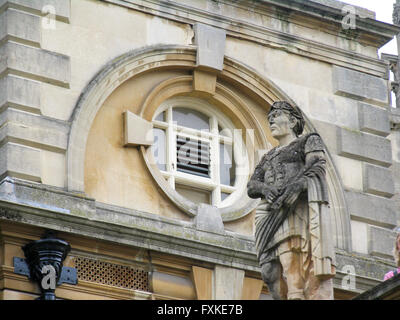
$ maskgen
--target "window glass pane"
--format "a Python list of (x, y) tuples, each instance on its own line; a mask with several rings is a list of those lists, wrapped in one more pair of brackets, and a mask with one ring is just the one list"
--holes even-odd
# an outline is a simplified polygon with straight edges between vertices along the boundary
[(233, 150), (232, 145), (220, 143), (220, 161), (219, 165), (220, 169), (220, 182), (221, 184), (233, 186), (235, 181), (235, 169), (233, 155)]
[(186, 127), (198, 130), (209, 130), (209, 117), (197, 111), (185, 108), (178, 107), (173, 109), (173, 121), (176, 122), (180, 126)]
[(160, 170), (166, 170), (166, 135), (164, 130), (158, 128), (154, 128), (153, 130), (154, 138), (154, 143), (152, 147), (153, 156), (154, 156), (157, 165)]
[(195, 203), (202, 203), (211, 204), (211, 192), (207, 190), (203, 190), (187, 186), (177, 184), (176, 187), (176, 191), (182, 195), (184, 197), (190, 200)]
[(165, 111), (161, 113), (156, 117), (155, 116), (154, 120), (161, 121), (163, 121), (164, 123), (165, 119)]

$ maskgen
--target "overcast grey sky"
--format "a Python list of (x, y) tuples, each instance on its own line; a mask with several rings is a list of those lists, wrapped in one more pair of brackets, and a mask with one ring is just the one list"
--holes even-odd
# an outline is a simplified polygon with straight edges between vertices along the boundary
[[(375, 12), (377, 20), (384, 21), (382, 22), (392, 23), (393, 4), (397, 1), (393, 0), (341, 0), (343, 2), (366, 8)], [(392, 41), (383, 47), (380, 51), (386, 53), (397, 54), (397, 46), (396, 41)]]

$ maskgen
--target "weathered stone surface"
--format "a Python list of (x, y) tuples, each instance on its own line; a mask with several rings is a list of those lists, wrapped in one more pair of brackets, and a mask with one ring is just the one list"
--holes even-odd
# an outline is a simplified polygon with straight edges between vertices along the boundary
[(340, 128), (337, 128), (337, 133), (338, 153), (339, 155), (368, 162), (387, 167), (391, 165), (392, 161), (391, 143), (388, 139), (374, 135), (357, 131)]
[(388, 90), (386, 81), (380, 78), (362, 73), (357, 71), (353, 71), (342, 67), (334, 66), (333, 69), (333, 83), (334, 93), (339, 95), (346, 96), (364, 101), (381, 105), (386, 105), (388, 102)]
[(375, 107), (364, 103), (359, 103), (358, 108), (358, 114), (360, 131), (366, 132), (386, 137), (390, 134), (390, 121), (388, 112), (384, 109)]
[(389, 228), (393, 228), (397, 225), (396, 209), (393, 201), (385, 198), (351, 191), (347, 191), (345, 194), (349, 210), (350, 215), (358, 220)]
[(242, 270), (216, 265), (214, 272), (214, 293), (215, 291), (214, 299), (221, 300), (240, 300), (242, 296), (242, 291), (245, 272)]
[(0, 142), (5, 139), (30, 146), (63, 153), (67, 149), (69, 126), (66, 122), (11, 109), (8, 109), (0, 115)]
[(195, 39), (195, 43), (197, 46), (197, 65), (200, 67), (218, 70), (222, 70), (223, 66), (224, 57), (225, 51), (226, 30), (216, 28), (206, 25), (199, 23), (194, 24)]
[(351, 220), (351, 225), (352, 247), (352, 251), (355, 252), (363, 254), (368, 254), (368, 223), (360, 221), (355, 220)]
[(148, 146), (154, 144), (153, 126), (151, 122), (149, 122), (133, 113), (128, 111), (123, 113), (124, 125), (124, 146), (134, 146), (143, 145)]
[(63, 21), (68, 22), (70, 17), (70, 0), (0, 0), (0, 8), (3, 6), (7, 6), (21, 10), (25, 10), (37, 14), (42, 14), (42, 12), (45, 14), (49, 12), (54, 13), (58, 19)]
[(27, 42), (30, 44), (40, 45), (41, 35), (40, 17), (27, 13), (22, 12), (12, 9), (8, 9), (0, 14), (0, 41), (8, 38), (11, 39), (17, 39), (20, 41)]
[(8, 42), (1, 47), (0, 48), (0, 56), (5, 57), (6, 58), (0, 60), (0, 74), (7, 73), (21, 74), (29, 78), (65, 87), (69, 87), (70, 77), (70, 61), (69, 57), (49, 51), (11, 42)]
[[(234, 233), (221, 234), (198, 230), (193, 223), (175, 220), (140, 211), (99, 203), (81, 194), (62, 191), (58, 188), (25, 182), (19, 179), (12, 179), (8, 178), (0, 183), (0, 219), (29, 223), (38, 226), (108, 241), (120, 243), (180, 256), (186, 257), (230, 267), (253, 271), (259, 270), (254, 247), (254, 239)], [(15, 206), (19, 206), (19, 211), (14, 210)]]
[[(332, 8), (338, 9), (342, 10), (347, 4), (341, 1), (331, 0), (310, 0), (308, 1), (331, 7)], [(376, 15), (373, 11), (357, 6), (351, 5), (355, 10), (356, 14), (363, 18), (368, 18), (375, 19)]]
[(40, 150), (16, 144), (12, 143), (6, 143), (0, 147), (0, 177), (7, 175), (40, 182), (41, 178)]
[(365, 163), (363, 165), (363, 180), (364, 192), (370, 193), (382, 196), (389, 197), (393, 196), (395, 192), (392, 171), (389, 169)]
[(224, 227), (223, 223), (222, 218), (217, 208), (206, 204), (199, 204), (198, 211), (194, 221), (197, 229), (204, 231), (219, 233), (224, 233)]
[(383, 281), (384, 274), (389, 271), (392, 267), (386, 264), (382, 264), (381, 261), (375, 259), (374, 257), (365, 255), (359, 255), (352, 253), (340, 252), (336, 252), (337, 267), (338, 275), (335, 279), (337, 282), (337, 287), (341, 289), (345, 289), (342, 286), (343, 274), (348, 274), (346, 271), (349, 267), (354, 270), (357, 277), (353, 280), (355, 280), (355, 291), (362, 292), (369, 288), (375, 282), (375, 285), (379, 283), (375, 281)]
[(8, 75), (0, 79), (0, 109), (1, 109), (7, 106), (12, 106), (12, 107), (30, 111), (36, 113), (40, 113), (40, 83), (11, 75)]
[(369, 250), (369, 254), (379, 256), (386, 258), (391, 258), (394, 246), (395, 238), (395, 234), (390, 230), (373, 226), (369, 226), (368, 235)]

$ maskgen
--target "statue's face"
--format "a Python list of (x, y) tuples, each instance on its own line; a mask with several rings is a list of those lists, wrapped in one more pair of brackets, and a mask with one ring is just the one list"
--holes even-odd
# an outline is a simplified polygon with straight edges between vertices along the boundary
[(268, 120), (270, 124), (271, 133), (274, 138), (279, 138), (288, 135), (292, 132), (292, 122), (290, 118), (289, 114), (279, 109), (275, 109), (275, 110), (271, 112), (268, 116)]

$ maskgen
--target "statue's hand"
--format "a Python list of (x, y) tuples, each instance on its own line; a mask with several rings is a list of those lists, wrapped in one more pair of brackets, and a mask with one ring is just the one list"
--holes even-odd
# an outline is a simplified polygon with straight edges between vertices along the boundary
[(269, 205), (272, 205), (280, 195), (281, 193), (278, 189), (272, 186), (265, 186), (263, 189), (263, 194), (265, 199)]
[(263, 195), (264, 183), (259, 181), (249, 181), (248, 185), (247, 186), (247, 192), (249, 197), (254, 199), (261, 198)]
[(307, 186), (307, 183), (305, 179), (300, 179), (295, 182), (291, 183), (286, 186), (284, 191), (282, 195), (276, 199), (274, 203), (272, 204), (271, 205), (271, 209), (276, 210), (280, 209), (283, 205), (288, 206), (289, 206), (293, 205), (298, 198), (301, 193), (306, 190)]
[(301, 179), (293, 183), (288, 185), (285, 191), (286, 196), (284, 200), (285, 205), (289, 206), (293, 205), (298, 198), (301, 193), (306, 190), (307, 185), (305, 179)]

